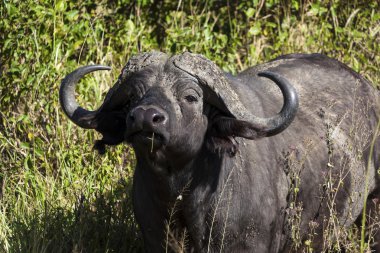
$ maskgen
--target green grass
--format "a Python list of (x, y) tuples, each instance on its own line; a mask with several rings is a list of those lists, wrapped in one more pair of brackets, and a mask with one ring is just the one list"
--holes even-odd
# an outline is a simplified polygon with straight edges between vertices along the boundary
[(60, 82), (65, 75), (79, 66), (90, 64), (112, 65), (113, 71), (96, 73), (85, 79), (78, 88), (78, 98), (83, 106), (94, 109), (99, 105), (121, 69), (130, 56), (140, 51), (159, 50), (170, 53), (178, 53), (186, 50), (202, 54), (214, 61), (225, 70), (233, 73), (283, 54), (295, 52), (319, 52), (341, 60), (363, 75), (376, 86), (380, 86), (380, 6), (377, 0), (367, 1), (262, 0), (244, 1), (159, 1), (155, 4), (148, 0), (132, 1), (128, 0), (102, 1), (85, 0), (76, 2), (57, 1), (1, 0), (0, 5), (0, 230), (0, 252), (135, 252), (141, 249), (142, 243), (133, 218), (130, 195), (134, 162), (133, 150), (124, 145), (112, 148), (102, 157), (92, 150), (92, 145), (99, 136), (94, 132), (80, 129), (67, 120), (59, 106), (58, 93)]

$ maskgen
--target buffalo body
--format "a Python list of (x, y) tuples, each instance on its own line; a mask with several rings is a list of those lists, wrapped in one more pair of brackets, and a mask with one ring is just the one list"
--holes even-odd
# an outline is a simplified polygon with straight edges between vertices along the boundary
[[(137, 160), (133, 184), (134, 212), (142, 232), (147, 252), (175, 251), (185, 241), (185, 249), (190, 252), (300, 252), (306, 244), (317, 252), (326, 247), (326, 231), (335, 236), (334, 229), (344, 229), (353, 224), (362, 214), (365, 198), (376, 199), (379, 162), (379, 140), (375, 139), (379, 113), (378, 102), (379, 96), (368, 81), (342, 63), (319, 54), (295, 54), (280, 57), (270, 62), (250, 68), (236, 75), (225, 74), (212, 62), (199, 55), (187, 53), (170, 57), (162, 53), (152, 52), (133, 57), (123, 70), (117, 82), (109, 92), (104, 103), (97, 111), (90, 112), (76, 105), (73, 93), (76, 81), (87, 73), (104, 67), (94, 66), (80, 69), (66, 77), (61, 86), (61, 103), (66, 114), (79, 126), (95, 129), (104, 135), (95, 146), (102, 152), (105, 144), (115, 145), (125, 141), (131, 144), (135, 151)], [(374, 140), (373, 151), (370, 156), (371, 140)]]

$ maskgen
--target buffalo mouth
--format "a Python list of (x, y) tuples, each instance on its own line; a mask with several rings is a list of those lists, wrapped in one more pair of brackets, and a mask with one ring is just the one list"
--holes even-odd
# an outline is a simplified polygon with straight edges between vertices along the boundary
[(169, 139), (168, 135), (163, 133), (148, 131), (140, 130), (142, 131), (137, 131), (126, 136), (127, 141), (131, 143), (133, 145), (143, 146), (147, 148), (154, 149), (152, 148), (157, 149), (167, 144)]

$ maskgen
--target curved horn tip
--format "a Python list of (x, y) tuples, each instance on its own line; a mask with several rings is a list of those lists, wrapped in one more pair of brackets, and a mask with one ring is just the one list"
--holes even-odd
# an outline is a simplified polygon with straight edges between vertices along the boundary
[(99, 70), (111, 70), (112, 68), (108, 66), (102, 65), (88, 65), (80, 67), (73, 71), (76, 72), (74, 71), (79, 71), (83, 70), (87, 73), (88, 73)]
[(273, 81), (280, 89), (285, 97), (285, 100), (289, 100), (288, 101), (292, 106), (293, 107), (297, 107), (298, 109), (299, 101), (298, 94), (295, 88), (294, 87), (288, 80), (278, 73), (273, 72), (269, 71), (263, 71), (256, 74), (261, 77), (265, 77)]
[(265, 71), (258, 72), (258, 74), (256, 75), (266, 77), (278, 76), (278, 73), (273, 72), (265, 70)]
[(267, 131), (267, 136), (272, 136), (281, 132), (287, 128), (291, 123), (295, 117), (298, 110), (299, 105), (299, 101), (298, 94), (296, 90), (293, 86), (288, 80), (278, 73), (273, 72), (269, 71), (262, 71), (257, 74), (258, 76), (265, 77), (273, 81), (280, 89), (284, 97), (284, 103), (280, 113), (266, 120), (269, 127)]

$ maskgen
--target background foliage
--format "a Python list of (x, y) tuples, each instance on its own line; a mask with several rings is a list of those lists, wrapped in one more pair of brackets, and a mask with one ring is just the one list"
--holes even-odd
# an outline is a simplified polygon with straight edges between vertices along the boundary
[(60, 81), (65, 75), (79, 66), (89, 64), (101, 64), (113, 66), (112, 72), (100, 72), (87, 77), (77, 90), (79, 99), (85, 107), (96, 108), (130, 56), (141, 51), (159, 50), (173, 54), (187, 50), (205, 55), (224, 69), (233, 73), (283, 54), (295, 52), (320, 52), (343, 61), (379, 87), (380, 80), (380, 3), (375, 0), (363, 1), (325, 0), (258, 0), (246, 1), (210, 0), (206, 1), (192, 0), (175, 1), (165, 0), (125, 0), (103, 1), (85, 0), (68, 2), (64, 1), (0, 0), (0, 235), (0, 252), (135, 252), (141, 250), (141, 241), (132, 214), (130, 194), (134, 159), (132, 150), (125, 146), (113, 147), (103, 157), (91, 150), (97, 133), (81, 130), (66, 119), (59, 107), (58, 96)]

